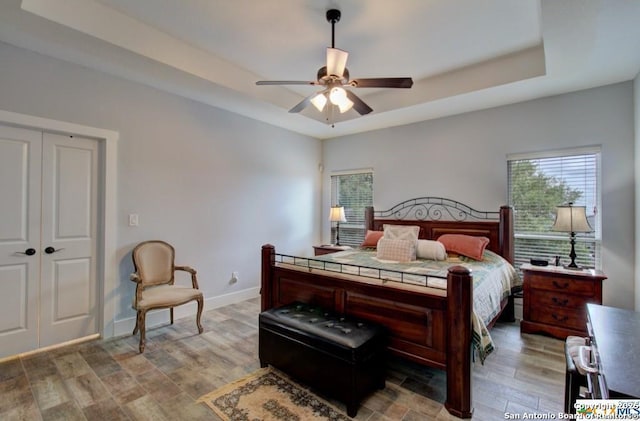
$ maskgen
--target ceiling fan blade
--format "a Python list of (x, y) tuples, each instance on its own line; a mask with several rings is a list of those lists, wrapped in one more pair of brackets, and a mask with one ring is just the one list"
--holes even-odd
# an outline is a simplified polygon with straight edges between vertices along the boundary
[(360, 115), (364, 115), (369, 113), (374, 110), (371, 108), (359, 98), (359, 97), (349, 90), (345, 89), (348, 99), (352, 101), (353, 103), (353, 107)]
[(258, 81), (257, 80), (256, 85), (318, 85), (318, 81), (288, 81), (284, 80), (282, 81)]
[(300, 102), (288, 111), (290, 112), (288, 113), (297, 113), (303, 110), (308, 106), (312, 104), (311, 99), (315, 97), (320, 92), (316, 92), (306, 97)]
[(333, 48), (327, 48), (327, 74), (342, 77), (345, 69), (348, 56), (348, 52), (339, 49)]
[(355, 79), (350, 81), (349, 84), (354, 87), (361, 88), (411, 88), (413, 84), (412, 78), (408, 77), (400, 77), (398, 78), (373, 78)]

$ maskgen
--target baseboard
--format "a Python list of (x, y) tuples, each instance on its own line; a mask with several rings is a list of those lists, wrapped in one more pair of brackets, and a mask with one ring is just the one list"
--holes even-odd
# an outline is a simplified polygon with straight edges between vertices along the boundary
[[(204, 311), (210, 310), (254, 298), (259, 297), (260, 287), (254, 287), (248, 289), (218, 296), (205, 298), (204, 307)], [(149, 312), (146, 317), (146, 323), (148, 329), (170, 323), (169, 309), (159, 310)], [(135, 316), (128, 318), (115, 321), (114, 326), (114, 337), (132, 334), (135, 324)], [(185, 317), (192, 317), (196, 314), (197, 308), (197, 304), (193, 302), (174, 308), (174, 318), (179, 319)]]

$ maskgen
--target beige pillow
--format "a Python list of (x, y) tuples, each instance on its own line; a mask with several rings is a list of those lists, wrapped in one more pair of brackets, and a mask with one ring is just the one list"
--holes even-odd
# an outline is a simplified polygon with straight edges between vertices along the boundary
[(385, 235), (377, 242), (377, 258), (384, 260), (388, 260), (400, 262), (407, 262), (416, 260), (416, 242), (411, 240), (393, 239), (387, 239)]
[(415, 242), (418, 240), (420, 226), (400, 225), (396, 225), (384, 224), (383, 227), (384, 234), (384, 238), (388, 239), (405, 240), (411, 240)]
[(442, 261), (447, 259), (447, 253), (444, 245), (438, 241), (432, 240), (425, 240), (419, 239), (417, 241), (416, 254), (417, 258), (425, 259)]

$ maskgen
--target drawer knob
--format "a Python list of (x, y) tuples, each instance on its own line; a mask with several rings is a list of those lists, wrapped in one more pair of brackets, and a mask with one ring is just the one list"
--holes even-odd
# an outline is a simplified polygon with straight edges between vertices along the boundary
[(561, 306), (565, 306), (567, 305), (569, 300), (566, 298), (564, 299), (560, 299), (556, 297), (552, 297), (552, 300), (555, 305)]
[(567, 320), (568, 318), (568, 316), (559, 316), (554, 313), (552, 313), (552, 318), (557, 321), (559, 322), (563, 322)]
[(558, 283), (556, 280), (552, 280), (554, 281), (552, 282), (555, 287), (559, 289), (564, 289), (568, 287), (569, 286), (569, 282), (565, 282), (562, 284)]

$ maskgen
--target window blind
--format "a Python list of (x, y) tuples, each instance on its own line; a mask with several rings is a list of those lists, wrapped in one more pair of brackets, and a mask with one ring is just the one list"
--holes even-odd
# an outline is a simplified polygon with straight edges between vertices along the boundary
[[(340, 245), (360, 246), (366, 234), (364, 216), (365, 207), (373, 205), (373, 173), (370, 169), (331, 174), (331, 186), (332, 206), (343, 206), (345, 211), (346, 222), (340, 223)], [(336, 243), (336, 224), (332, 222), (331, 233), (331, 239), (332, 243)]]
[(556, 213), (556, 207), (572, 202), (574, 206), (585, 206), (587, 219), (594, 232), (576, 234), (576, 263), (582, 267), (601, 268), (600, 256), (601, 220), (598, 212), (600, 201), (599, 174), (600, 168), (600, 150), (595, 148), (586, 150), (554, 152), (543, 155), (521, 155), (508, 157), (508, 171), (509, 203), (514, 209), (515, 258), (516, 267), (529, 262), (531, 258), (544, 259), (553, 262), (558, 255), (563, 264), (569, 264), (570, 242), (569, 233), (552, 231)]

